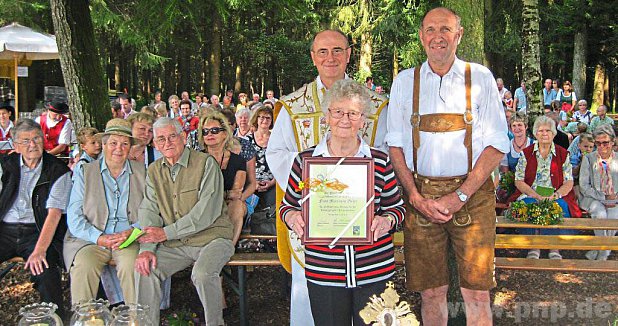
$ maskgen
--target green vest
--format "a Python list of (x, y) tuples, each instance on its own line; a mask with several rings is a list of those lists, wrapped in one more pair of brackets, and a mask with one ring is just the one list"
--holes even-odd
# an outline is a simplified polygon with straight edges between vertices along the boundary
[[(148, 173), (157, 196), (159, 210), (165, 226), (172, 224), (187, 214), (198, 202), (202, 177), (205, 172), (206, 161), (210, 156), (204, 153), (191, 150), (189, 154), (188, 166), (180, 169), (174, 182), (167, 167), (163, 166), (164, 158), (159, 159), (149, 166)], [(218, 238), (233, 239), (233, 227), (227, 213), (227, 207), (223, 198), (220, 203), (211, 203), (221, 206), (220, 213), (213, 223), (195, 234), (180, 239), (168, 240), (162, 243), (169, 247), (177, 247), (185, 245), (196, 247), (203, 247), (213, 240)]]

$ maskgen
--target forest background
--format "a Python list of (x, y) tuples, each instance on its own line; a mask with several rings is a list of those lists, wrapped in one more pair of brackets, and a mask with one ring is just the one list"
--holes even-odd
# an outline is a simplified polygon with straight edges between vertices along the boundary
[(484, 64), (514, 92), (521, 80), (526, 80), (535, 110), (540, 111), (538, 95), (544, 78), (572, 80), (577, 97), (589, 100), (594, 111), (603, 102), (615, 110), (618, 81), (618, 17), (615, 2), (591, 0), (416, 0), (209, 0), (98, 0), (82, 1), (60, 0), (0, 0), (0, 25), (16, 22), (57, 36), (62, 60), (32, 62), (29, 78), (20, 78), (20, 111), (31, 111), (43, 98), (44, 86), (67, 86), (74, 119), (78, 126), (91, 125), (101, 127), (109, 117), (108, 95), (126, 91), (137, 100), (139, 106), (151, 102), (155, 91), (162, 90), (163, 98), (186, 91), (190, 93), (220, 94), (228, 90), (264, 95), (269, 88), (279, 97), (312, 80), (317, 74), (309, 55), (310, 42), (316, 32), (325, 28), (338, 28), (348, 35), (353, 51), (347, 74), (360, 81), (370, 76), (388, 91), (393, 79), (400, 70), (420, 64), (425, 58), (417, 33), (422, 16), (429, 8), (444, 5), (454, 9), (461, 15), (465, 34), (457, 54), (460, 58)]

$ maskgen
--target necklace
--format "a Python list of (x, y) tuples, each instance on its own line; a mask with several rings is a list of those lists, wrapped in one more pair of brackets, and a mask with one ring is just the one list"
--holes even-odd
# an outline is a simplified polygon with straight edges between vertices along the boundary
[(516, 149), (520, 150), (523, 149), (523, 145), (524, 147), (527, 142), (527, 140), (525, 137), (524, 140), (522, 144), (521, 145), (517, 143), (517, 142), (514, 138), (513, 140), (514, 145), (515, 143)]
[[(330, 154), (335, 157), (348, 157), (358, 152), (358, 148), (357, 146), (354, 148), (349, 152), (343, 155), (335, 155), (330, 143), (330, 141), (327, 141), (327, 147)], [(358, 141), (357, 144), (358, 146)]]

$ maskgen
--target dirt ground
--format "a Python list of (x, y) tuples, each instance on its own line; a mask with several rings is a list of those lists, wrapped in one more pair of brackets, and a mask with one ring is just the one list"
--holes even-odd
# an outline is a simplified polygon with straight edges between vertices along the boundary
[[(496, 274), (497, 286), (491, 293), (495, 321), (494, 325), (603, 325), (618, 326), (618, 281), (615, 273), (571, 273), (498, 270)], [(289, 301), (286, 286), (288, 281), (285, 273), (281, 267), (257, 267), (248, 273), (248, 290), (249, 318), (251, 325), (289, 325)], [(29, 281), (28, 275), (23, 271), (23, 265), (19, 265), (0, 282), (0, 325), (16, 325), (19, 318), (18, 310), (24, 305), (38, 301), (39, 297)], [(190, 271), (186, 270), (175, 275), (172, 284), (172, 308), (162, 312), (162, 325), (168, 325), (179, 319), (190, 319), (203, 321), (201, 304), (190, 280)], [(403, 299), (412, 305), (415, 314), (420, 320), (420, 298), (418, 294), (409, 292), (404, 289), (405, 275), (402, 267), (398, 267), (394, 280), (397, 290)], [(238, 297), (230, 290), (229, 286), (225, 286), (228, 307), (225, 318), (227, 325), (239, 325)], [(565, 258), (581, 258), (584, 253), (578, 252), (562, 252)], [(68, 285), (65, 280), (65, 300), (67, 310), (69, 301)], [(524, 256), (523, 252), (507, 253), (516, 256)], [(618, 255), (613, 253), (610, 259), (617, 260)], [(451, 325), (458, 325), (462, 322), (452, 321)], [(187, 322), (174, 325), (191, 325)], [(7, 266), (3, 263), (0, 268)]]

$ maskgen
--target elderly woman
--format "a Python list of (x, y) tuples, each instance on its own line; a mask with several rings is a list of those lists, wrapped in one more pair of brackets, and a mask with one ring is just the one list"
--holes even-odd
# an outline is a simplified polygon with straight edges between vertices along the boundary
[[(593, 134), (594, 140), (597, 150), (584, 156), (581, 163), (580, 172), (580, 188), (581, 194), (579, 202), (581, 207), (590, 212), (592, 218), (607, 219), (618, 219), (618, 206), (614, 203), (605, 202), (611, 200), (616, 200), (618, 191), (618, 160), (613, 149), (615, 134), (610, 125), (601, 125), (594, 130)], [(591, 260), (607, 260), (610, 253), (609, 249), (600, 251), (589, 251), (585, 256)], [(615, 236), (618, 230), (594, 230), (596, 236)]]
[(251, 115), (251, 111), (247, 108), (243, 106), (243, 107), (238, 108), (235, 114), (236, 119), (238, 127), (235, 131), (235, 135), (234, 136), (243, 138), (247, 138), (247, 136), (251, 131), (251, 127), (249, 123)]
[(302, 176), (303, 159), (309, 157), (366, 157), (373, 158), (375, 163), (374, 168), (375, 195), (374, 218), (370, 228), (374, 242), (373, 245), (337, 245), (332, 249), (323, 245), (309, 245), (305, 247), (306, 261), (305, 270), (312, 312), (316, 325), (350, 325), (353, 319), (354, 325), (365, 325), (359, 314), (371, 295), (380, 293), (384, 290), (386, 283), (393, 275), (395, 270), (394, 255), (391, 232), (403, 221), (405, 210), (397, 188), (392, 166), (388, 157), (385, 153), (369, 147), (358, 134), (365, 122), (365, 116), (370, 108), (370, 97), (365, 87), (351, 80), (339, 80), (333, 84), (323, 101), (322, 106), (329, 108), (325, 118), (331, 130), (316, 147), (308, 149), (298, 155), (293, 164), (286, 193), (280, 209), (282, 219), (289, 229), (302, 236), (305, 224), (301, 215), (301, 191), (296, 187)]
[(126, 303), (136, 303), (136, 297), (134, 275), (134, 263), (139, 250), (139, 245), (134, 243), (123, 249), (118, 251), (120, 245), (128, 238), (132, 231), (132, 226), (137, 220), (137, 213), (144, 194), (146, 173), (144, 163), (127, 160), (133, 140), (131, 125), (127, 120), (116, 118), (109, 121), (102, 136), (103, 150), (103, 158), (83, 165), (83, 169), (77, 169), (68, 207), (67, 222), (70, 232), (65, 238), (63, 251), (65, 263), (71, 275), (71, 298), (73, 304), (96, 298), (101, 274), (110, 261), (114, 259), (121, 289)]
[(241, 232), (245, 215), (247, 210), (246, 206), (242, 197), (244, 187), (247, 176), (246, 167), (246, 161), (239, 155), (234, 152), (235, 143), (231, 128), (225, 116), (219, 112), (213, 111), (201, 117), (198, 132), (198, 138), (201, 146), (205, 152), (213, 156), (219, 165), (223, 175), (225, 195), (225, 200), (228, 207), (228, 213), (234, 227), (233, 245), (237, 242)]
[[(515, 182), (516, 190), (514, 197), (527, 203), (535, 202), (543, 200), (552, 200), (557, 202), (561, 207), (564, 213), (564, 217), (581, 217), (581, 211), (575, 201), (573, 190), (573, 181), (572, 168), (569, 157), (569, 153), (562, 147), (554, 145), (553, 140), (557, 132), (554, 120), (546, 116), (541, 116), (536, 119), (533, 128), (533, 132), (537, 139), (537, 143), (524, 149), (517, 164), (515, 174)], [(540, 249), (533, 249), (528, 252), (527, 258), (537, 259), (540, 257)], [(549, 259), (562, 259), (558, 250), (550, 250)], [(542, 230), (540, 234), (552, 234), (565, 233), (565, 231), (555, 230)], [(544, 188), (551, 189), (552, 195), (540, 190)], [(525, 229), (522, 233), (532, 233), (536, 230)]]
[(586, 100), (583, 99), (578, 101), (578, 110), (574, 112), (573, 116), (572, 117), (572, 121), (575, 121), (584, 123), (588, 125), (590, 125), (591, 122), (593, 118), (593, 114), (588, 109), (588, 105)]
[(528, 120), (526, 115), (522, 113), (516, 113), (509, 119), (509, 127), (514, 136), (511, 142), (510, 151), (506, 153), (503, 159), (500, 163), (500, 172), (503, 173), (510, 171), (514, 172), (518, 161), (522, 153), (523, 149), (533, 144), (533, 140), (526, 135)]

